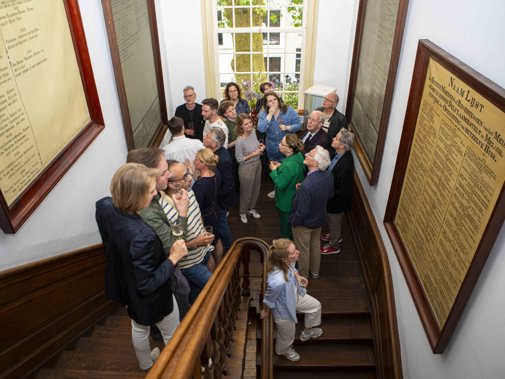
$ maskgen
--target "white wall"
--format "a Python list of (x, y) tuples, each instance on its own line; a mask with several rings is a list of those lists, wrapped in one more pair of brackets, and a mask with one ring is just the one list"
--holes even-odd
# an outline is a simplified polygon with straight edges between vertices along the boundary
[(169, 118), (174, 115), (176, 107), (184, 102), (182, 89), (187, 85), (193, 85), (197, 94), (197, 101), (201, 102), (206, 96), (205, 91), (205, 83), (203, 50), (202, 19), (201, 0), (179, 0), (173, 1), (157, 0), (158, 22), (163, 26), (159, 28), (161, 57), (164, 74), (165, 90), (168, 105), (167, 109)]
[(79, 1), (86, 36), (105, 124), (105, 128), (49, 194), (16, 234), (7, 235), (0, 231), (0, 270), (63, 253), (100, 242), (94, 218), (94, 204), (97, 199), (108, 193), (108, 186), (113, 173), (118, 166), (123, 163), (126, 153), (126, 147), (119, 106), (101, 4), (100, 0)]
[(321, 84), (336, 88), (338, 94), (340, 99), (336, 109), (344, 113), (346, 105), (352, 55), (354, 40), (354, 32), (356, 25), (356, 17), (359, 3), (355, 0), (319, 0), (319, 10), (317, 18), (318, 27), (317, 31), (316, 50), (314, 74), (314, 84)]
[(387, 248), (393, 276), (405, 378), (456, 379), (467, 378), (495, 379), (504, 377), (505, 363), (503, 352), (503, 342), (505, 338), (505, 329), (503, 325), (503, 314), (505, 310), (505, 253), (505, 231), (503, 226), (477, 284), (448, 346), (442, 355), (433, 355), (391, 244), (382, 223), (387, 202), (399, 145), (412, 76), (418, 40), (427, 38), (501, 86), (505, 88), (505, 2), (489, 0), (479, 2), (467, 1), (410, 0), (403, 42), (380, 176), (377, 186), (370, 187), (362, 170), (358, 168), (359, 175), (367, 193), (383, 238)]

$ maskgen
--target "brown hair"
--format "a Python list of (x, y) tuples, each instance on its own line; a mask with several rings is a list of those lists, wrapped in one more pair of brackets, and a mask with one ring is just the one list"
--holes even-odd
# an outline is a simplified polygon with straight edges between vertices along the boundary
[(164, 150), (157, 148), (138, 148), (140, 149), (129, 150), (127, 157), (127, 163), (139, 163), (144, 165), (150, 168), (157, 168), (161, 160), (165, 159), (165, 155)]
[(265, 111), (268, 115), (269, 109), (267, 102), (267, 98), (271, 96), (275, 97), (277, 99), (281, 113), (286, 113), (288, 109), (288, 107), (284, 102), (281, 97), (274, 92), (269, 92), (271, 93), (267, 93), (264, 97), (265, 101), (264, 105), (265, 109)]
[(203, 100), (202, 101), (202, 105), (205, 105), (210, 107), (211, 109), (216, 110), (218, 109), (219, 105), (219, 103), (217, 99), (213, 98), (207, 98)]
[(110, 188), (113, 204), (119, 209), (126, 213), (134, 213), (140, 210), (146, 197), (149, 193), (150, 187), (160, 173), (158, 169), (148, 168), (144, 165), (139, 163), (126, 163), (119, 168), (115, 173), (111, 181)]
[(230, 87), (236, 87), (238, 92), (238, 99), (242, 99), (241, 89), (239, 85), (237, 83), (233, 82), (229, 82), (226, 86), (224, 92), (224, 98), (228, 100), (230, 99), (229, 92)]
[(294, 154), (299, 153), (297, 152), (303, 151), (303, 146), (304, 146), (303, 142), (299, 139), (297, 135), (293, 133), (291, 133), (285, 135), (286, 143), (293, 151)]
[(252, 123), (253, 121), (253, 120), (251, 116), (249, 114), (245, 113), (240, 113), (237, 117), (237, 123), (236, 134), (238, 135), (242, 135), (244, 132), (242, 126), (245, 120), (251, 120)]
[(227, 110), (231, 107), (235, 107), (235, 104), (230, 100), (224, 100), (220, 103), (218, 113), (222, 115), (224, 115)]
[(288, 281), (288, 274), (289, 268), (288, 257), (288, 253), (287, 249), (293, 243), (290, 239), (284, 238), (272, 240), (272, 245), (270, 246), (269, 265), (269, 271), (273, 271), (274, 267), (278, 268), (283, 271), (285, 280)]
[(204, 164), (211, 170), (215, 172), (219, 159), (219, 158), (212, 150), (208, 148), (206, 148), (199, 150), (196, 154), (196, 158), (198, 159)]
[(173, 136), (181, 133), (184, 127), (184, 122), (182, 118), (175, 116), (168, 120), (167, 126)]

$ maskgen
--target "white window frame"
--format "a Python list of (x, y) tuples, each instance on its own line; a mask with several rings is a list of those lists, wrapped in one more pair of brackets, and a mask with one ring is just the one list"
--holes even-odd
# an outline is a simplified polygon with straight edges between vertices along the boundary
[[(206, 96), (220, 99), (222, 95), (219, 84), (218, 57), (217, 51), (219, 50), (217, 31), (217, 8), (214, 0), (201, 0), (204, 59), (206, 90)], [(319, 5), (319, 0), (304, 0), (304, 12), (302, 32), (303, 33), (302, 56), (300, 72), (300, 80), (298, 90), (298, 107), (303, 108), (303, 91), (313, 85), (317, 23), (317, 16)], [(261, 33), (265, 31), (264, 28), (258, 27), (252, 28), (243, 28), (246, 32), (255, 31)], [(281, 24), (281, 28), (277, 28), (275, 32), (291, 31), (295, 30), (300, 32), (300, 28), (283, 28)], [(266, 44), (264, 45), (266, 52), (273, 47), (277, 48), (279, 46)], [(231, 30), (239, 33), (242, 28), (236, 28)], [(298, 52), (294, 51), (289, 53), (295, 54)]]

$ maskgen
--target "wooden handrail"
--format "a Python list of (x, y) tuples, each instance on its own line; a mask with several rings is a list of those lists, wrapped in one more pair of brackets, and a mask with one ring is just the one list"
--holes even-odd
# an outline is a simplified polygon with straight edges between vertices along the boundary
[[(255, 238), (242, 238), (235, 241), (231, 248), (219, 264), (212, 276), (164, 349), (152, 368), (147, 374), (146, 379), (171, 378), (183, 379), (208, 377), (217, 378), (221, 377), (223, 373), (225, 356), (231, 342), (231, 334), (240, 303), (240, 259), (244, 251), (259, 251), (265, 263), (268, 255), (268, 245), (262, 240)], [(271, 332), (272, 328), (270, 316), (263, 321), (263, 329), (268, 328), (270, 332), (270, 338), (263, 339), (262, 343), (272, 344)], [(263, 359), (263, 355), (268, 347), (262, 350), (263, 368), (272, 359), (272, 350), (268, 351), (269, 356)], [(272, 377), (262, 372), (262, 378), (267, 379)], [(265, 276), (265, 266), (263, 270)]]

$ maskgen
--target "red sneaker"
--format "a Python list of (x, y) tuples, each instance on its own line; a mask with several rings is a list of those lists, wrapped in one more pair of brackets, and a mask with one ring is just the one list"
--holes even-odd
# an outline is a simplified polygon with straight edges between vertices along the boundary
[(330, 233), (321, 233), (320, 238), (321, 241), (324, 241), (329, 242), (330, 240)]
[(322, 255), (327, 255), (340, 254), (342, 250), (341, 249), (340, 247), (334, 247), (330, 245), (326, 245), (326, 246), (321, 247), (320, 251)]

